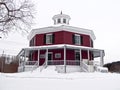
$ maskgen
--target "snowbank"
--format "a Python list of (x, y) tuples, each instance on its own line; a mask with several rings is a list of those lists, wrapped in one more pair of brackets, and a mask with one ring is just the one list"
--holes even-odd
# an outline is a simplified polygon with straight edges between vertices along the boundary
[(120, 90), (120, 86), (119, 83), (120, 79), (120, 75), (119, 74), (107, 73), (80, 73), (82, 72), (70, 73), (65, 74), (63, 73), (58, 73), (55, 71), (55, 67), (48, 67), (41, 72), (38, 70), (40, 70), (39, 68), (36, 70), (32, 72), (26, 72), (20, 73), (8, 74), (0, 73), (0, 90)]

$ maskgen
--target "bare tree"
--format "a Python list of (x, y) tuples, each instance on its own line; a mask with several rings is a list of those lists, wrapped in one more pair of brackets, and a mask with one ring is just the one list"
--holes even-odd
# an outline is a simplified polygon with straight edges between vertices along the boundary
[(21, 0), (23, 1), (17, 0), (0, 0), (0, 34), (1, 32), (3, 33), (7, 33), (12, 30), (17, 30), (21, 32), (27, 32), (29, 29), (30, 31), (30, 28), (32, 23), (33, 15), (33, 11), (32, 13), (33, 9), (33, 4), (29, 2), (31, 1), (25, 0)]

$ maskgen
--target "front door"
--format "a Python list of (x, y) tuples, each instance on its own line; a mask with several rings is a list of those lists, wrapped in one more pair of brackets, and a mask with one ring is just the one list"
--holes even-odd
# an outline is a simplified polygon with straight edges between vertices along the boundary
[(75, 60), (77, 65), (81, 64), (80, 63), (80, 52), (79, 51), (75, 51)]
[(48, 52), (48, 65), (51, 65), (52, 64), (53, 56), (52, 52)]

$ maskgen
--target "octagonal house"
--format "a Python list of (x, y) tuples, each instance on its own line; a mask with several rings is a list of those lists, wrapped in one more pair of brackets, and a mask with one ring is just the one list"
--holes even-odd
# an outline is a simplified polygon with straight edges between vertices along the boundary
[(47, 27), (41, 28), (33, 29), (28, 36), (29, 43), (29, 47), (25, 48), (24, 48), (20, 51), (18, 55), (19, 57), (19, 67), (18, 71), (21, 71), (32, 70), (38, 67), (40, 67), (40, 69), (41, 71), (48, 66), (54, 65), (55, 67), (56, 65), (56, 70), (59, 72), (73, 72), (77, 71), (81, 72), (82, 71), (89, 72), (93, 72), (95, 71), (97, 66), (94, 61), (95, 58), (99, 57), (99, 64), (102, 68), (103, 64), (103, 57), (105, 56), (104, 51), (104, 50), (99, 49), (95, 49), (93, 43), (96, 37), (95, 36), (93, 31), (91, 30), (77, 27), (69, 26), (70, 16), (68, 15), (62, 14), (62, 11), (61, 13), (53, 16), (54, 26)]

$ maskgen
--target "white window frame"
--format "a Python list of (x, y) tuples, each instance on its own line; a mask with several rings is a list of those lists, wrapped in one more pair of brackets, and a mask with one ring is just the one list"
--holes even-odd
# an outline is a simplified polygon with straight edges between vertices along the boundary
[(61, 58), (61, 53), (56, 53), (55, 56), (55, 58)]
[(53, 40), (53, 34), (46, 34), (46, 44), (52, 44)]
[[(81, 45), (81, 36), (79, 34), (75, 34), (75, 39), (74, 37), (75, 41), (76, 46), (77, 45)], [(77, 39), (79, 40), (76, 40)]]
[(45, 58), (45, 54), (40, 54), (40, 59), (44, 59)]

